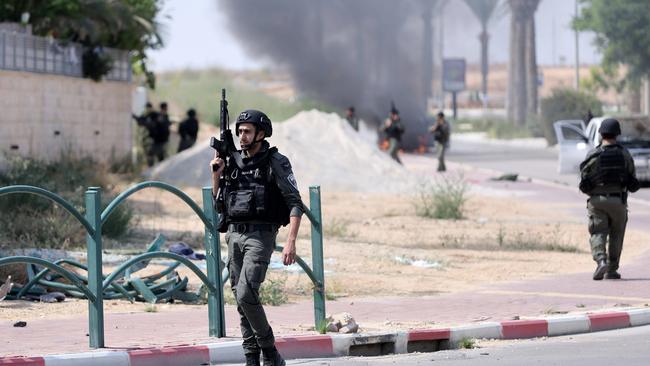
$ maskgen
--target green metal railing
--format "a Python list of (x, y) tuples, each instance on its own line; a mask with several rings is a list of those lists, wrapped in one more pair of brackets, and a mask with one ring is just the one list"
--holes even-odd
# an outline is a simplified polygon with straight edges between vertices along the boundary
[[(187, 266), (201, 281), (207, 287), (208, 294), (209, 336), (222, 337), (226, 336), (224, 310), (223, 287), (228, 275), (226, 268), (221, 268), (221, 255), (219, 235), (217, 228), (218, 218), (212, 203), (212, 192), (210, 186), (202, 189), (203, 210), (190, 197), (175, 187), (162, 182), (148, 181), (136, 185), (128, 189), (115, 198), (102, 212), (101, 207), (101, 190), (97, 187), (90, 187), (85, 193), (85, 215), (81, 214), (76, 208), (60, 196), (38, 187), (19, 185), (0, 188), (0, 196), (11, 194), (34, 194), (51, 200), (60, 205), (81, 223), (87, 234), (87, 266), (65, 259), (52, 262), (38, 258), (26, 256), (17, 256), (0, 258), (0, 266), (18, 263), (34, 264), (45, 268), (33, 277), (18, 293), (17, 299), (24, 295), (37, 283), (66, 289), (69, 293), (76, 293), (87, 298), (89, 309), (89, 344), (92, 349), (105, 347), (103, 299), (125, 298), (133, 302), (134, 296), (115, 280), (129, 271), (131, 267), (154, 258), (166, 258), (176, 262), (162, 272), (149, 278), (154, 280), (165, 276), (180, 264)], [(116, 207), (123, 203), (130, 195), (147, 188), (158, 188), (174, 194), (186, 203), (197, 215), (205, 227), (204, 243), (206, 248), (206, 274), (185, 257), (167, 252), (156, 251), (143, 253), (128, 260), (111, 273), (104, 277), (102, 266), (102, 226)], [(305, 207), (305, 212), (311, 223), (312, 243), (312, 268), (299, 257), (295, 259), (314, 284), (314, 307), (316, 328), (325, 318), (325, 296), (323, 258), (323, 244), (320, 187), (313, 185), (310, 189), (310, 208)], [(44, 276), (51, 271), (69, 280), (72, 285), (51, 282), (44, 280)], [(160, 299), (170, 296), (173, 291), (187, 284), (187, 278), (169, 289), (153, 298)], [(85, 277), (66, 269), (60, 264), (67, 264), (87, 271), (89, 276)], [(167, 282), (153, 286), (159, 288), (172, 284)], [(109, 286), (114, 293), (107, 293)], [(283, 247), (279, 246), (275, 249), (281, 251)]]

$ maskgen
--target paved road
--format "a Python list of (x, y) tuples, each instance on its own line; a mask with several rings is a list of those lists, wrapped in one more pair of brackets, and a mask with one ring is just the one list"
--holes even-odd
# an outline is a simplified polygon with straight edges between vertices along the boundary
[(406, 366), (417, 365), (453, 366), (457, 365), (470, 366), (519, 366), (523, 365), (600, 366), (620, 365), (633, 366), (646, 366), (650, 364), (650, 326), (561, 337), (514, 341), (499, 341), (480, 348), (468, 350), (454, 350), (422, 354), (391, 355), (379, 357), (347, 357), (335, 359), (306, 359), (289, 361), (287, 365), (332, 366), (400, 365)]
[[(557, 174), (557, 151), (553, 148), (548, 148), (538, 140), (528, 140), (500, 143), (493, 141), (483, 141), (467, 136), (455, 135), (448, 156), (449, 161), (471, 165), (475, 167), (490, 169), (506, 172), (517, 173), (523, 176), (549, 181), (576, 187), (578, 183), (578, 174)], [(631, 195), (635, 198), (650, 201), (650, 188), (643, 188), (638, 192)]]

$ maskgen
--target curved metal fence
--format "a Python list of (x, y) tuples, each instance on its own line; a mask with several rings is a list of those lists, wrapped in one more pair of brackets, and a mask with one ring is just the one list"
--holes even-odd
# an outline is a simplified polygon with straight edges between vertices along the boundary
[[(212, 192), (210, 186), (202, 189), (203, 210), (190, 197), (176, 187), (163, 182), (149, 181), (133, 186), (116, 197), (102, 212), (101, 193), (99, 187), (90, 187), (85, 193), (85, 215), (81, 214), (75, 207), (58, 195), (38, 187), (19, 185), (0, 188), (0, 196), (11, 194), (33, 194), (52, 200), (72, 215), (85, 228), (87, 235), (87, 266), (65, 258), (52, 262), (38, 258), (26, 256), (16, 256), (0, 258), (0, 266), (19, 263), (39, 265), (44, 268), (29, 281), (17, 294), (17, 298), (21, 298), (36, 284), (58, 288), (83, 296), (88, 300), (89, 310), (89, 344), (91, 348), (100, 348), (105, 346), (104, 331), (104, 316), (103, 299), (124, 298), (133, 302), (135, 293), (126, 289), (117, 281), (140, 263), (156, 258), (165, 258), (175, 262), (164, 271), (153, 276), (148, 276), (147, 280), (151, 282), (165, 276), (181, 264), (190, 269), (207, 288), (208, 298), (209, 336), (222, 337), (226, 336), (224, 309), (223, 286), (228, 275), (227, 268), (221, 268), (221, 253), (219, 237), (216, 227), (218, 218), (212, 203)], [(183, 201), (194, 211), (205, 227), (204, 241), (206, 253), (206, 274), (186, 257), (172, 253), (155, 250), (144, 253), (129, 259), (108, 275), (103, 275), (102, 262), (102, 227), (112, 212), (130, 196), (139, 191), (148, 188), (158, 188), (172, 193)], [(325, 298), (323, 252), (322, 219), (320, 201), (320, 187), (314, 185), (310, 190), (310, 208), (305, 207), (305, 212), (311, 223), (312, 245), (312, 268), (301, 258), (297, 256), (297, 262), (313, 283), (315, 322), (316, 328), (325, 319)], [(177, 289), (187, 284), (187, 278), (178, 283), (164, 282), (155, 286), (159, 288), (170, 287), (167, 291), (157, 294), (149, 293), (151, 302), (167, 298)], [(68, 280), (70, 284), (49, 281), (44, 278), (51, 271)], [(64, 268), (63, 263), (87, 272), (87, 277)], [(143, 286), (146, 294), (148, 290), (145, 283), (134, 281), (134, 287)], [(283, 247), (279, 246), (275, 249), (281, 251)]]

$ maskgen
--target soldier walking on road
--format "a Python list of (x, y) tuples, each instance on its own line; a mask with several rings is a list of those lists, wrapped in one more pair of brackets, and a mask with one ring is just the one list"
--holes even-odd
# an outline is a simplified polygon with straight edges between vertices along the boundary
[(611, 279), (621, 279), (618, 271), (627, 221), (627, 200), (628, 192), (635, 192), (641, 187), (636, 177), (634, 162), (628, 150), (615, 141), (621, 133), (619, 121), (613, 119), (605, 119), (599, 129), (603, 142), (597, 147), (588, 153), (586, 159), (580, 164), (581, 178), (579, 187), (582, 192), (589, 195), (587, 206), (589, 221), (588, 225), (592, 255), (597, 264), (593, 277), (594, 280)]
[(400, 164), (402, 164), (399, 158), (398, 154), (400, 147), (401, 137), (404, 132), (404, 128), (401, 122), (398, 110), (392, 104), (389, 118), (385, 120), (385, 124), (382, 130), (386, 135), (389, 143), (388, 152), (391, 157)]
[(436, 148), (438, 160), (438, 166), (437, 171), (442, 172), (446, 171), (445, 158), (445, 153), (449, 146), (450, 132), (450, 126), (446, 120), (443, 112), (439, 112), (437, 115), (437, 119), (435, 124), (430, 128), (430, 132), (433, 133), (436, 144)]
[[(303, 210), (303, 206), (296, 181), (293, 174), (290, 162), (264, 139), (272, 135), (272, 121), (262, 112), (248, 109), (240, 114), (236, 123), (236, 134), (240, 137), (241, 150), (234, 153), (235, 163), (229, 165), (225, 173), (225, 157), (216, 156), (210, 163), (213, 173), (213, 194), (216, 198), (223, 194), (223, 205), (217, 204), (217, 209), (223, 217), (227, 226), (226, 240), (228, 247), (229, 269), (231, 286), (237, 302), (245, 356), (249, 366), (259, 365), (261, 352), (265, 366), (286, 365), (276, 348), (274, 336), (259, 298), (259, 289), (265, 278), (272, 253), (275, 247), (277, 233), (280, 226), (290, 225), (287, 242), (282, 252), (283, 264), (288, 265), (295, 263), (296, 251), (296, 240)], [(219, 182), (222, 171), (226, 182)]]

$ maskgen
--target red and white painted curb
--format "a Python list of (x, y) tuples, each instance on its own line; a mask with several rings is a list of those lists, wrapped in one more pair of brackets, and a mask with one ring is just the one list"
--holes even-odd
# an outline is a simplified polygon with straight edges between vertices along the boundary
[[(417, 350), (433, 350), (455, 347), (459, 341), (466, 338), (479, 339), (517, 339), (565, 335), (625, 328), (650, 324), (650, 309), (641, 308), (622, 310), (597, 312), (551, 317), (543, 319), (517, 320), (498, 322), (488, 322), (449, 328), (370, 334), (291, 336), (277, 338), (276, 345), (286, 359), (335, 357), (353, 355), (372, 355), (386, 353), (405, 353)], [(216, 365), (221, 364), (243, 362), (244, 356), (240, 340), (200, 345), (157, 348), (126, 351), (99, 351), (38, 357), (16, 357), (0, 358), (0, 365), (43, 366), (152, 366)]]

